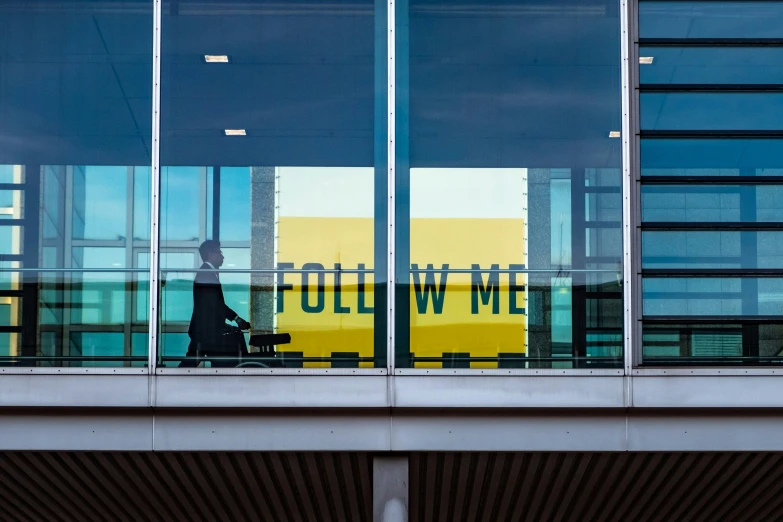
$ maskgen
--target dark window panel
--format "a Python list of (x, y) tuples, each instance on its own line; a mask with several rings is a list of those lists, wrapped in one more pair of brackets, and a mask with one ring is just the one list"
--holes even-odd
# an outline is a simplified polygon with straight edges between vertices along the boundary
[(715, 84), (727, 85), (732, 84), (752, 85), (757, 84), (783, 84), (783, 71), (779, 65), (783, 60), (783, 47), (643, 47), (639, 48), (639, 56), (653, 58), (653, 64), (639, 64), (639, 80), (642, 85)]
[(769, 139), (641, 139), (641, 176), (682, 176), (686, 177), (703, 176), (783, 176), (783, 140)]
[(777, 131), (783, 132), (783, 93), (772, 92), (758, 93), (715, 93), (689, 92), (687, 93), (641, 93), (640, 98), (640, 111), (642, 131)]
[(642, 222), (701, 223), (706, 222), (747, 223), (783, 222), (783, 185), (718, 185), (697, 184), (693, 185), (644, 185), (641, 192)]
[(639, 26), (640, 38), (669, 38), (680, 39), (703, 38), (783, 38), (783, 2), (759, 1), (707, 1), (697, 0), (677, 2), (667, 1), (651, 1), (641, 0), (639, 4)]
[(684, 316), (733, 317), (780, 316), (783, 312), (783, 278), (697, 277), (644, 277), (642, 286), (643, 317), (663, 316), (668, 317)]

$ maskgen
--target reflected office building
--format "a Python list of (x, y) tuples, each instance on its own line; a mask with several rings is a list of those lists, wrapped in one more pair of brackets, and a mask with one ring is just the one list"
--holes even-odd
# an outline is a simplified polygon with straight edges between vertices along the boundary
[(414, 520), (776, 520), (783, 517), (783, 419), (783, 54), (783, 0), (235, 0), (0, 0), (0, 485), (0, 520)]

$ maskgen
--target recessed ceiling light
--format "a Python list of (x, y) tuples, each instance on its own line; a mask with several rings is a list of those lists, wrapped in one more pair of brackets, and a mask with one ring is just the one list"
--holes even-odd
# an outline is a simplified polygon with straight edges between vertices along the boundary
[(120, 264), (122, 263), (112, 263), (112, 266), (117, 267), (123, 266)]
[(620, 138), (621, 136), (621, 132), (619, 131), (610, 131), (609, 136), (609, 138)]
[(229, 59), (227, 55), (204, 55), (204, 59), (206, 63), (228, 63)]
[(244, 136), (247, 134), (246, 133), (245, 129), (225, 129), (224, 131), (226, 136)]
[(642, 64), (653, 64), (654, 58), (655, 57), (650, 56), (648, 57), (640, 57), (639, 59), (639, 63)]

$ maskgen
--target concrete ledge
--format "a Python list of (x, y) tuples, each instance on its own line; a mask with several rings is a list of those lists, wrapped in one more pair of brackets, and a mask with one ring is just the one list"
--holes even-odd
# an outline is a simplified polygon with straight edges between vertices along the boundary
[(636, 376), (632, 378), (631, 408), (783, 408), (783, 376), (743, 375), (729, 375), (695, 376)]
[(431, 376), (395, 376), (394, 381), (394, 406), (402, 408), (626, 408), (625, 391), (625, 379), (622, 375), (610, 376), (455, 376), (442, 375)]
[(146, 374), (133, 375), (129, 374), (106, 375), (100, 374), (79, 375), (75, 374), (56, 374), (42, 375), (0, 375), (0, 407), (88, 407), (145, 408), (150, 407), (150, 376)]
[(156, 377), (156, 389), (153, 406), (168, 408), (377, 408), (389, 408), (388, 377), (384, 375), (368, 376), (310, 375), (226, 376), (165, 375)]
[(536, 415), (526, 416), (514, 415), (504, 416), (500, 414), (483, 416), (471, 415), (421, 416), (394, 416), (391, 437), (393, 450), (398, 451), (626, 451), (626, 415)]
[(355, 416), (339, 415), (195, 415), (165, 414), (155, 415), (154, 449), (161, 451), (375, 451), (390, 451), (390, 417), (386, 415)]

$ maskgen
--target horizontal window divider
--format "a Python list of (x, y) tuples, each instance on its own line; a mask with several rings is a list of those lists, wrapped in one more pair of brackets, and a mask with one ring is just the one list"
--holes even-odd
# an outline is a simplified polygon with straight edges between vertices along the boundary
[(0, 183), (0, 190), (24, 190), (28, 186), (24, 183)]
[(722, 300), (741, 299), (743, 295), (742, 292), (701, 292), (679, 291), (663, 291), (659, 292), (644, 292), (643, 297), (645, 299), (678, 299), (689, 300), (696, 299), (700, 300), (713, 299), (718, 299)]
[(19, 272), (24, 273), (149, 273), (149, 269), (141, 268), (57, 268), (12, 268), (2, 267), (0, 269), (0, 273), (15, 273)]
[[(277, 357), (256, 356), (253, 353), (240, 357), (236, 355), (200, 357), (198, 359), (207, 361), (214, 360), (218, 361), (225, 360), (236, 360), (241, 359), (242, 363), (259, 362), (269, 362), (273, 361), (285, 363), (286, 362), (313, 362), (317, 363), (324, 362), (335, 362), (339, 363), (350, 362), (371, 363), (375, 362), (375, 357), (290, 357), (284, 356), (285, 352), (277, 352)], [(185, 356), (164, 356), (160, 359), (165, 362), (176, 362), (191, 359)]]
[(639, 91), (643, 93), (649, 92), (660, 93), (678, 93), (701, 92), (735, 92), (752, 93), (775, 92), (783, 92), (783, 84), (640, 84)]
[(24, 256), (20, 254), (0, 254), (0, 262), (20, 262), (24, 260)]
[(642, 277), (660, 278), (664, 277), (668, 278), (672, 277), (681, 278), (690, 277), (723, 278), (727, 277), (738, 278), (765, 277), (765, 278), (776, 277), (783, 278), (783, 268), (779, 269), (730, 268), (726, 269), (721, 268), (711, 269), (698, 268), (694, 269), (646, 269), (642, 268)]
[(19, 219), (0, 219), (0, 227), (5, 226), (21, 226), (26, 224), (26, 220), (21, 218)]
[(725, 130), (641, 130), (639, 136), (643, 139), (668, 139), (672, 138), (685, 139), (756, 139), (783, 138), (783, 130), (735, 130), (727, 129)]
[(613, 194), (622, 192), (622, 187), (618, 186), (584, 186), (584, 192), (588, 194), (595, 193), (606, 193)]
[(783, 222), (769, 222), (765, 223), (753, 222), (653, 222), (642, 222), (641, 227), (641, 231), (662, 230), (675, 230), (679, 231), (694, 230), (710, 230), (717, 231), (740, 230), (758, 231), (763, 230), (783, 230)]
[(642, 363), (639, 367), (670, 366), (683, 366), (689, 363), (692, 364), (730, 367), (739, 363), (752, 363), (760, 365), (768, 365), (783, 364), (783, 357), (775, 356), (762, 357), (746, 356), (711, 356), (707, 357), (691, 356), (680, 357), (678, 356), (660, 357), (644, 355)]
[(643, 176), (641, 178), (641, 184), (646, 185), (660, 185), (658, 184), (673, 185), (708, 184), (722, 184), (733, 185), (737, 184), (764, 185), (783, 185), (783, 176)]
[(643, 316), (641, 321), (645, 324), (671, 326), (691, 324), (741, 325), (742, 324), (783, 324), (783, 316), (744, 316), (740, 315), (734, 316), (681, 316)]
[[(159, 272), (166, 273), (192, 273), (213, 272), (221, 274), (243, 274), (247, 273), (252, 274), (258, 273), (265, 274), (276, 274), (281, 273), (286, 274), (307, 273), (305, 274), (316, 273), (361, 273), (372, 274), (376, 271), (373, 269), (365, 269), (343, 268), (339, 270), (333, 269), (314, 269), (310, 270), (300, 269), (207, 269), (185, 268), (161, 268)], [(149, 268), (143, 271), (149, 272)]]
[(0, 290), (0, 297), (22, 297), (24, 292), (22, 291), (24, 290)]
[(481, 268), (476, 270), (464, 268), (454, 268), (442, 269), (438, 268), (432, 269), (421, 268), (417, 270), (410, 269), (409, 272), (414, 273), (516, 273), (582, 273), (606, 273), (617, 274), (617, 269), (575, 269), (563, 268), (541, 269), (517, 269), (513, 270), (507, 269), (501, 269)]
[(18, 326), (0, 326), (0, 333), (18, 333), (22, 332), (22, 326), (20, 325)]
[(622, 227), (621, 222), (617, 221), (585, 221), (584, 227), (590, 229), (590, 228), (601, 229), (612, 229), (616, 228), (618, 229)]
[(585, 264), (594, 263), (598, 264), (603, 263), (616, 263), (621, 262), (622, 259), (621, 256), (585, 256)]
[(563, 362), (584, 361), (607, 362), (617, 362), (622, 360), (622, 356), (606, 356), (584, 357), (565, 356), (555, 357), (526, 357), (523, 353), (516, 357), (485, 357), (479, 356), (473, 357), (465, 356), (461, 353), (455, 353), (455, 357), (442, 356), (444, 357), (418, 357), (412, 356), (408, 359), (413, 363), (430, 363), (453, 362), (527, 362), (531, 363), (544, 362)]
[(82, 361), (105, 361), (109, 362), (113, 361), (120, 362), (147, 361), (147, 356), (62, 356), (0, 356), (0, 363), (6, 363), (16, 361), (73, 361), (77, 362)]
[(783, 47), (783, 38), (638, 38), (638, 46), (653, 47), (759, 47)]

